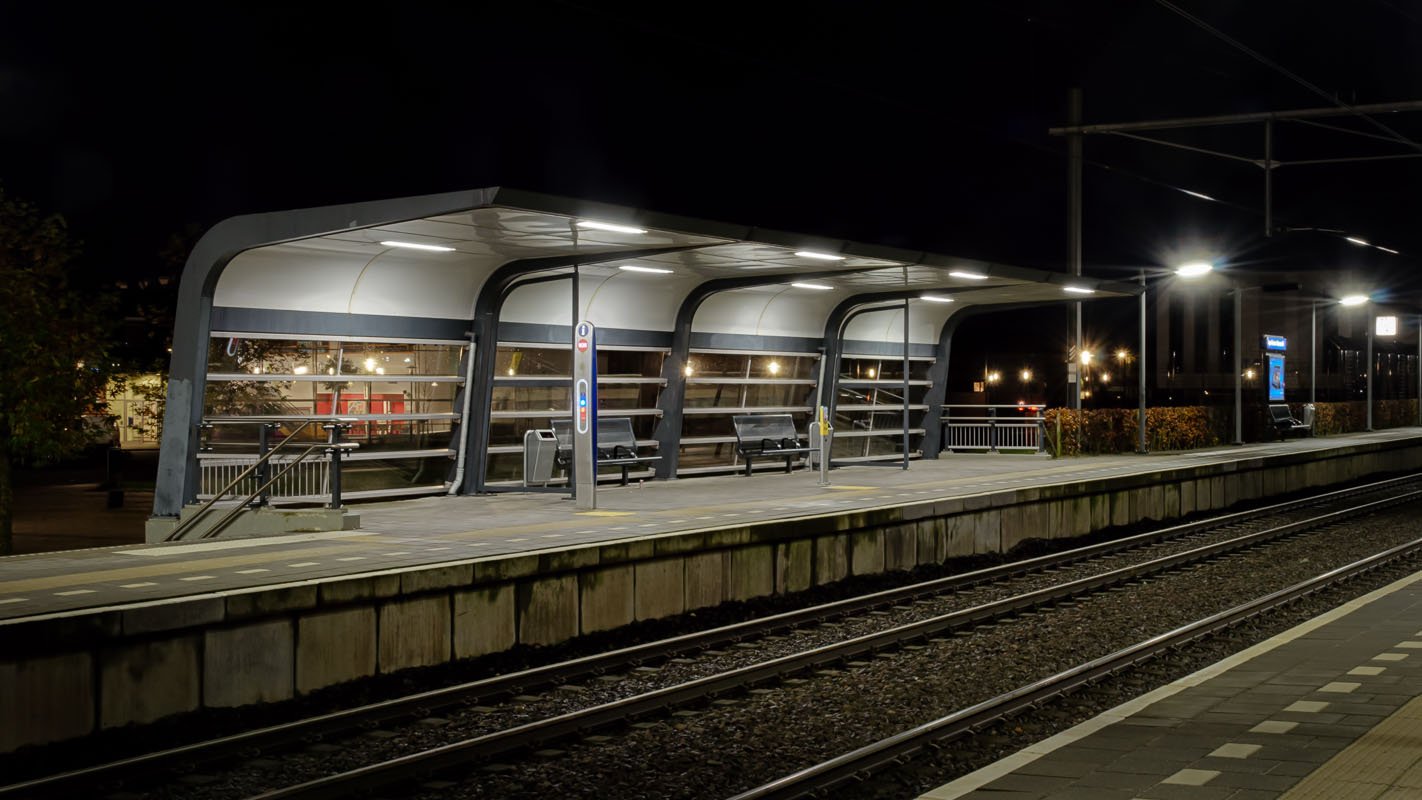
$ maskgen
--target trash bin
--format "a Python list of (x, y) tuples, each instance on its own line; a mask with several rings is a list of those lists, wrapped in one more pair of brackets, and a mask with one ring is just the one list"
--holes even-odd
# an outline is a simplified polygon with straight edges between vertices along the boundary
[(544, 486), (550, 481), (554, 467), (558, 444), (553, 430), (534, 429), (526, 432), (524, 438), (524, 486)]

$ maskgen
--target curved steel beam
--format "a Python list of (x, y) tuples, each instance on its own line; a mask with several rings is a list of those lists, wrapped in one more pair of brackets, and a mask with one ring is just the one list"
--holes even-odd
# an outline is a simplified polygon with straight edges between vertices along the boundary
[(198, 427), (203, 411), (208, 348), (214, 291), (220, 276), (232, 259), (248, 249), (336, 233), (463, 211), (490, 205), (499, 190), (491, 188), (390, 200), (232, 217), (217, 224), (202, 236), (187, 259), (180, 282), (171, 361), (153, 509), (153, 516), (176, 517), (185, 503), (196, 499), (198, 478), (196, 467)]
[(737, 289), (788, 283), (791, 279), (812, 280), (852, 274), (850, 270), (827, 270), (818, 272), (762, 274), (756, 276), (714, 279), (695, 286), (679, 306), (673, 327), (671, 352), (664, 361), (661, 376), (666, 383), (658, 399), (658, 407), (661, 413), (654, 435), (658, 442), (658, 454), (662, 457), (655, 468), (655, 478), (664, 480), (675, 478), (679, 463), (679, 445), (683, 424), (683, 414), (686, 386), (684, 370), (689, 354), (694, 317), (701, 305), (714, 294)]

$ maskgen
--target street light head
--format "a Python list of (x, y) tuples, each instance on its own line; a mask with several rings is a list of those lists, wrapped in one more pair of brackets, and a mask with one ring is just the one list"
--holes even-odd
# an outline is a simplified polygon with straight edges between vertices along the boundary
[(1022, 382), (1028, 382), (1032, 380), (1032, 376), (1033, 374), (1031, 370), (1024, 368), (1019, 372), (1019, 377)]
[(1124, 363), (1129, 359), (1130, 354), (1128, 350), (1124, 348), (1116, 350), (1115, 356), (1118, 361)]
[(1212, 263), (1201, 261), (1196, 262), (1191, 262), (1180, 265), (1175, 271), (1177, 275), (1187, 278), (1198, 277), (1209, 273), (1213, 271), (1214, 267)]
[(1082, 351), (1080, 355), (1080, 360), (1083, 365), (1089, 365), (1092, 360), (1092, 353), (1089, 351)]
[(1364, 304), (1369, 302), (1370, 298), (1368, 295), (1350, 295), (1342, 298), (1339, 302), (1345, 306), (1355, 306)]

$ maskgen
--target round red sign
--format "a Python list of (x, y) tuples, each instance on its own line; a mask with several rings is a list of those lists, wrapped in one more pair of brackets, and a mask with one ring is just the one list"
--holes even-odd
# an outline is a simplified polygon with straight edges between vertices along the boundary
[(578, 351), (582, 352), (586, 352), (589, 348), (589, 343), (587, 339), (583, 339), (579, 338), (577, 342), (577, 347)]

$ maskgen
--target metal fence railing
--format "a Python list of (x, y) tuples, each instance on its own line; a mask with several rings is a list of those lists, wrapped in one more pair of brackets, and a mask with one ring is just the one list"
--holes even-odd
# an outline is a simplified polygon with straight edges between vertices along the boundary
[(943, 434), (942, 451), (998, 452), (1003, 450), (1041, 452), (1045, 450), (1043, 406), (1039, 404), (1030, 405), (944, 405), (941, 418)]
[[(331, 458), (327, 455), (305, 459), (291, 467), (295, 457), (274, 457), (269, 460), (270, 472), (281, 476), (266, 490), (269, 499), (280, 501), (327, 501), (331, 492)], [(209, 499), (258, 461), (258, 456), (224, 455), (219, 457), (199, 458), (200, 478), (198, 499)], [(239, 479), (227, 492), (232, 495), (244, 495), (256, 493), (262, 481), (255, 472)]]

